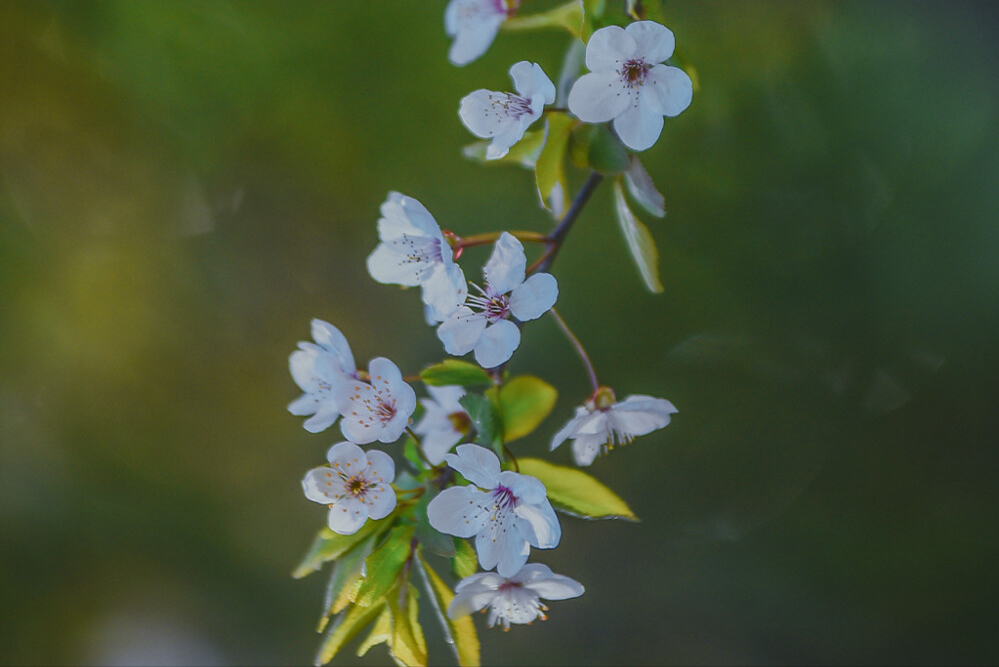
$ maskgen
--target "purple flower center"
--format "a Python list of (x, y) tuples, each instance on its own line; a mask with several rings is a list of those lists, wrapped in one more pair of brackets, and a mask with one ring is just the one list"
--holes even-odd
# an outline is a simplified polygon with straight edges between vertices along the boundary
[(499, 485), (493, 491), (493, 498), (498, 509), (505, 510), (511, 510), (517, 505), (517, 497), (509, 488)]
[(472, 285), (481, 292), (481, 296), (469, 295), (465, 303), (470, 307), (480, 310), (490, 323), (494, 323), (504, 318), (509, 314), (510, 302), (509, 296), (505, 294), (497, 294), (493, 293), (492, 288), (488, 286), (485, 290), (474, 284)]
[(523, 584), (507, 580), (498, 586), (498, 592), (505, 592), (510, 590), (522, 588)]
[(651, 66), (645, 62), (644, 58), (626, 60), (620, 71), (621, 80), (629, 87), (636, 88), (644, 84), (647, 73)]

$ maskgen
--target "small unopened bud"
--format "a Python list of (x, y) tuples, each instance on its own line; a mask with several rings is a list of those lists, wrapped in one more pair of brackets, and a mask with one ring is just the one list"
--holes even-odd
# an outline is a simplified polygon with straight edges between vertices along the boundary
[(611, 388), (604, 386), (600, 386), (586, 402), (586, 406), (591, 412), (597, 410), (604, 410), (609, 408), (616, 403), (616, 399), (615, 394)]

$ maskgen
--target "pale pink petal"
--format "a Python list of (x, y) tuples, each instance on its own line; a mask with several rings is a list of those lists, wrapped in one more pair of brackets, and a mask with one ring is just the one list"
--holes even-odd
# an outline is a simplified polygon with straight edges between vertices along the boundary
[(459, 116), (462, 122), (471, 133), (480, 138), (490, 138), (507, 131), (511, 127), (518, 127), (517, 119), (509, 112), (508, 107), (510, 97), (507, 93), (490, 91), (485, 89), (479, 89), (466, 96), (460, 101)]
[(476, 537), (476, 549), (481, 567), (486, 570), (496, 567), (498, 574), (507, 577), (511, 576), (521, 569), (529, 556), (530, 546), (526, 540), (517, 538), (517, 534), (512, 534), (514, 515), (510, 512), (494, 511), (484, 528)]
[(328, 524), (331, 530), (338, 534), (349, 535), (357, 532), (368, 518), (367, 505), (351, 497), (345, 497), (331, 507), (328, 519)]
[(479, 313), (475, 313), (466, 306), (462, 306), (452, 314), (437, 328), (437, 334), (449, 354), (456, 356), (461, 356), (471, 351), (474, 347), (487, 325), (486, 317)]
[(322, 466), (308, 471), (302, 481), (303, 492), (308, 500), (323, 504), (329, 504), (335, 501), (338, 494), (342, 493), (343, 489), (341, 480), (332, 469), (326, 466)]
[(521, 338), (520, 328), (508, 320), (500, 320), (486, 328), (476, 343), (474, 349), (474, 355), (477, 363), (484, 368), (494, 368), (508, 361), (519, 345)]
[(449, 266), (447, 263), (436, 264), (426, 276), (421, 285), (422, 289), (422, 299), (433, 311), (434, 317), (441, 321), (457, 310), (465, 301), (467, 285), (462, 269), (452, 262)]
[(494, 249), (483, 271), (486, 281), (493, 293), (500, 294), (509, 292), (524, 282), (526, 266), (526, 258), (522, 244), (518, 239), (507, 232), (503, 232), (494, 245)]
[(393, 247), (381, 242), (367, 258), (366, 263), (369, 274), (376, 281), (383, 284), (397, 284), (405, 286), (416, 286), (420, 284), (421, 279), (427, 268), (424, 263), (412, 261)]
[(557, 280), (549, 273), (536, 273), (511, 292), (510, 299), (510, 313), (519, 320), (526, 321), (536, 319), (552, 308), (557, 300), (558, 294)]
[(626, 33), (634, 39), (636, 44), (636, 54), (645, 59), (648, 64), (660, 63), (672, 56), (675, 46), (675, 39), (672, 31), (660, 24), (652, 21), (638, 21), (630, 24), (625, 28)]
[(591, 465), (601, 450), (603, 445), (607, 444), (608, 438), (606, 434), (603, 435), (582, 435), (576, 438), (572, 443), (572, 449), (577, 466), (587, 466)]
[(647, 95), (651, 97), (650, 106), (663, 115), (670, 117), (676, 116), (685, 110), (691, 103), (693, 90), (691, 78), (682, 70), (678, 68), (664, 65), (655, 65), (648, 73), (641, 91), (643, 97)]
[[(613, 127), (624, 144), (633, 150), (640, 151), (650, 148), (659, 139), (664, 123), (663, 115), (655, 109), (650, 108), (650, 104), (647, 100), (649, 96), (639, 94), (637, 103), (628, 108), (614, 119)], [(654, 101), (651, 106), (658, 106)]]
[(430, 525), (439, 532), (463, 538), (469, 538), (479, 533), (488, 519), (488, 513), (484, 513), (479, 509), (490, 502), (491, 494), (479, 490), (474, 487), (451, 487), (446, 489), (432, 499), (427, 508), (427, 515)]
[(516, 516), (521, 520), (518, 524), (518, 529), (529, 544), (538, 548), (549, 549), (557, 546), (561, 537), (561, 530), (559, 521), (549, 502), (545, 500), (542, 504), (519, 504), (515, 509)]
[(573, 418), (568, 421), (554, 436), (550, 445), (550, 451), (556, 448), (569, 437), (574, 437), (580, 423), (591, 414), (585, 407), (580, 406), (576, 408), (576, 412)]
[(500, 462), (496, 454), (484, 447), (472, 444), (458, 446), (456, 452), (445, 457), (450, 467), (457, 471), (470, 482), (482, 488), (491, 490), (496, 487), (501, 473)]
[(586, 67), (592, 72), (617, 72), (625, 60), (631, 59), (637, 55), (637, 44), (634, 38), (624, 29), (618, 26), (609, 26), (595, 31), (587, 44), (585, 60)]

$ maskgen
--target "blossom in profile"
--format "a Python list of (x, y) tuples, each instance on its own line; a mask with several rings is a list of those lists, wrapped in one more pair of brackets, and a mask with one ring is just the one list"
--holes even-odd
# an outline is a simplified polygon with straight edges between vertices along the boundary
[(349, 535), (358, 531), (368, 518), (375, 520), (384, 518), (391, 514), (396, 504), (396, 496), (391, 484), (395, 472), (393, 459), (386, 453), (376, 450), (363, 451), (359, 446), (349, 442), (341, 442), (328, 449), (329, 466), (323, 466), (310, 470), (303, 479), (302, 484), (305, 495), (309, 500), (328, 505), (330, 510), (328, 522), (330, 529), (341, 535)]
[(320, 319), (313, 319), (311, 325), (312, 336), (315, 342), (299, 342), (299, 348), (289, 356), (289, 369), (294, 380), (303, 391), (302, 395), (288, 406), (288, 411), (297, 416), (312, 416), (303, 423), (305, 429), (313, 433), (323, 431), (335, 422), (341, 413), (335, 397), (336, 387), (357, 377), (357, 371), (349, 345), (341, 332), (334, 326)]
[(547, 549), (556, 547), (561, 537), (560, 524), (548, 499), (544, 485), (536, 478), (511, 471), (501, 471), (499, 459), (492, 451), (478, 445), (464, 444), (457, 447), (456, 452), (444, 456), (449, 465), (472, 484), (447, 488), (431, 500), (426, 511), (431, 527), (443, 533), (463, 538), (476, 537), (475, 545), (481, 567), (485, 570), (496, 568), (500, 576), (509, 577), (515, 575), (526, 563), (531, 546)]
[(464, 301), (467, 287), (462, 269), (454, 262), (452, 251), (435, 219), (418, 200), (392, 191), (381, 207), (381, 217), (377, 223), (381, 242), (367, 258), (367, 268), (372, 278), (381, 283), (421, 287), (423, 302), (427, 305), (428, 317), (438, 322), (442, 321)]
[(445, 456), (471, 429), (471, 419), (459, 401), (466, 393), (462, 386), (428, 386), (427, 390), (432, 398), (419, 400), (425, 409), (423, 417), (413, 428), (415, 433), (421, 437), (420, 443), (429, 463), (435, 466), (443, 462)]
[(590, 466), (598, 454), (609, 451), (613, 446), (630, 443), (636, 436), (644, 435), (670, 424), (671, 415), (678, 411), (669, 400), (642, 395), (631, 395), (621, 402), (615, 402), (614, 394), (609, 388), (601, 387), (585, 405), (577, 408), (575, 416), (554, 436), (550, 447), (552, 451), (568, 439), (572, 439), (572, 450), (577, 466)]
[(437, 334), (449, 354), (460, 356), (474, 350), (475, 361), (485, 368), (493, 368), (508, 361), (521, 342), (520, 328), (508, 319), (511, 315), (521, 321), (536, 319), (552, 308), (558, 297), (557, 280), (549, 273), (536, 273), (525, 280), (526, 272), (526, 258), (521, 241), (504, 231), (494, 246), (493, 252), (484, 269), (485, 289), (472, 284), (480, 294), (467, 296), (465, 302), (438, 327)]
[(575, 81), (568, 98), (568, 109), (581, 120), (588, 123), (613, 122), (613, 127), (624, 144), (635, 151), (645, 150), (654, 144), (662, 131), (665, 116), (675, 117), (690, 105), (693, 90), (691, 78), (682, 69), (661, 64), (673, 54), (675, 43), (674, 35), (668, 28), (652, 21), (636, 21), (626, 27), (608, 26), (595, 31), (586, 46), (585, 63), (590, 72)]
[(391, 443), (399, 438), (407, 425), (416, 405), (415, 391), (403, 379), (398, 367), (387, 358), (379, 357), (369, 363), (369, 381), (355, 380), (339, 384), (336, 391), (336, 399), (343, 415), (341, 427), (344, 437), (356, 444), (367, 444), (377, 440), (384, 443)]
[(464, 125), (477, 137), (493, 139), (486, 151), (486, 159), (491, 160), (501, 158), (507, 154), (510, 148), (522, 138), (527, 128), (541, 116), (545, 105), (555, 102), (556, 90), (554, 85), (538, 64), (522, 61), (511, 66), (510, 73), (516, 93), (499, 92), (482, 89), (474, 91), (460, 101), (459, 115)]
[(547, 608), (539, 599), (560, 600), (578, 597), (584, 593), (584, 588), (580, 583), (566, 576), (553, 573), (547, 565), (532, 563), (526, 565), (514, 575), (508, 578), (492, 572), (477, 573), (461, 580), (455, 590), (455, 596), (448, 608), (448, 618), (455, 619), (489, 607), (488, 625), (492, 627), (498, 622), (502, 623), (504, 630), (509, 630), (510, 624), (529, 624), (538, 617), (545, 621)]
[(462, 66), (477, 59), (489, 48), (503, 22), (515, 13), (521, 0), (451, 0), (445, 11), (445, 33), (454, 40), (449, 51), (449, 59), (454, 65)]

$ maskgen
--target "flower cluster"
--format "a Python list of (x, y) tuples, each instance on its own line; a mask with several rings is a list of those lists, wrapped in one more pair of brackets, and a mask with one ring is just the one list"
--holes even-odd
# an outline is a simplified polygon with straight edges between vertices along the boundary
[[(690, 105), (694, 83), (682, 69), (665, 63), (674, 54), (674, 33), (657, 22), (641, 20), (592, 30), (585, 51), (586, 73), (569, 70), (558, 79), (569, 93), (560, 109), (555, 86), (539, 64), (521, 60), (508, 69), (515, 93), (478, 89), (459, 101), (459, 120), (481, 141), (470, 154), (487, 161), (513, 162), (535, 169), (539, 191), (548, 202), (566, 188), (565, 165), (570, 151), (575, 162), (586, 159), (593, 170), (563, 217), (553, 206), (558, 225), (548, 233), (502, 230), (463, 237), (442, 227), (420, 200), (391, 191), (379, 209), (378, 243), (366, 258), (368, 274), (379, 283), (419, 289), (424, 318), (449, 358), (406, 377), (391, 359), (375, 356), (364, 370), (357, 367), (348, 340), (336, 326), (317, 318), (311, 322), (312, 342), (301, 342), (289, 358), (289, 370), (303, 394), (287, 406), (311, 434), (323, 432), (338, 422), (344, 440), (327, 449), (328, 463), (308, 471), (301, 482), (306, 499), (328, 506), (327, 525), (299, 572), (315, 571), (326, 560), (338, 560), (321, 625), (333, 614), (343, 613), (331, 638), (361, 630), (350, 624), (376, 622), (365, 647), (384, 641), (399, 664), (426, 664), (410, 572), (421, 571), (429, 599), (447, 626), (477, 610), (489, 611), (488, 625), (512, 626), (546, 618), (544, 600), (562, 600), (582, 596), (584, 586), (540, 563), (528, 562), (534, 550), (556, 549), (563, 533), (556, 509), (595, 518), (634, 517), (624, 501), (580, 470), (514, 455), (508, 443), (531, 434), (555, 408), (556, 389), (533, 375), (510, 376), (509, 367), (522, 343), (522, 330), (549, 313), (574, 348), (590, 378), (590, 394), (548, 442), (552, 451), (569, 439), (576, 466), (592, 466), (597, 456), (668, 425), (677, 410), (669, 400), (639, 394), (617, 401), (613, 389), (600, 384), (588, 354), (555, 308), (561, 289), (549, 267), (592, 191), (608, 175), (613, 176), (618, 217), (644, 278), (656, 272), (634, 239), (652, 240), (628, 206), (623, 187), (653, 215), (663, 216), (663, 199), (633, 152), (649, 149), (663, 132), (664, 118), (676, 116)], [(448, 57), (456, 65), (468, 64), (487, 50), (501, 27), (594, 26), (604, 5), (574, 2), (518, 23), (519, 0), (450, 0), (445, 13), (446, 32), (454, 38)], [(468, 282), (459, 260), (466, 247), (492, 245), (480, 285)], [(462, 574), (452, 593), (423, 558), (427, 552), (452, 558), (451, 570)], [(478, 662), (478, 643), (453, 636), (460, 663)], [(361, 446), (404, 440), (398, 477), (396, 460), (386, 452)], [(540, 245), (538, 259), (529, 265), (525, 242)], [(327, 662), (339, 646), (326, 644), (318, 662)], [(427, 395), (418, 399), (414, 383), (423, 382)], [(475, 363), (458, 359), (472, 353)]]

